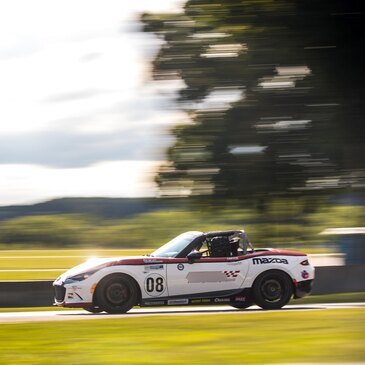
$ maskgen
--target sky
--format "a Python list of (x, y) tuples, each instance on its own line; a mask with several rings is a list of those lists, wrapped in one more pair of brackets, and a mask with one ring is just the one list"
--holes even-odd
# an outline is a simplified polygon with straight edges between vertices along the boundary
[(117, 0), (66, 0), (60, 1), (38, 0), (9, 0), (0, 2), (0, 206), (14, 204), (29, 204), (60, 197), (85, 196), (124, 197), (153, 196), (158, 193), (152, 177), (164, 159), (164, 151), (173, 141), (168, 132), (173, 125), (183, 121), (185, 116), (173, 109), (173, 100), (180, 85), (175, 85), (153, 82), (151, 76), (151, 62), (161, 43), (156, 36), (141, 32), (141, 24), (136, 21), (140, 12), (177, 11), (182, 2), (175, 0), (139, 0), (134, 2)]

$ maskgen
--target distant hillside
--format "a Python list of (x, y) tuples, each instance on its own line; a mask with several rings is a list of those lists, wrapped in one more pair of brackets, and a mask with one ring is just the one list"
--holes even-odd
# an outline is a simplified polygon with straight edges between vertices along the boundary
[(114, 219), (130, 217), (137, 214), (174, 207), (183, 203), (174, 199), (145, 198), (60, 198), (41, 203), (30, 205), (17, 205), (0, 207), (0, 220), (2, 220), (24, 216), (50, 214), (62, 214), (83, 213), (95, 215), (104, 218)]

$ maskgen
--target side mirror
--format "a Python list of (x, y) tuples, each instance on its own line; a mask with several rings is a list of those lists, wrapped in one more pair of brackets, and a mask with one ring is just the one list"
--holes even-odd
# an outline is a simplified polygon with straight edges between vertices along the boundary
[(190, 252), (187, 256), (188, 262), (191, 264), (195, 262), (195, 261), (200, 259), (202, 257), (202, 253), (198, 251), (194, 251)]

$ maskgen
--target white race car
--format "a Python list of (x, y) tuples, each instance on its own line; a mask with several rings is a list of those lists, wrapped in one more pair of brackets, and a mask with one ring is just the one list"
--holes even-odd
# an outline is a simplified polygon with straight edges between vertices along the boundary
[(310, 293), (314, 277), (314, 268), (310, 265), (306, 254), (296, 252), (272, 249), (254, 249), (243, 230), (199, 233), (194, 231), (181, 234), (149, 255), (138, 257), (107, 258), (90, 260), (69, 270), (63, 274), (53, 283), (55, 291), (55, 304), (64, 307), (79, 307), (91, 312), (125, 313), (135, 305), (144, 306), (228, 304), (236, 308), (246, 308), (254, 304), (266, 309), (279, 309), (288, 303), (292, 296), (299, 298)]

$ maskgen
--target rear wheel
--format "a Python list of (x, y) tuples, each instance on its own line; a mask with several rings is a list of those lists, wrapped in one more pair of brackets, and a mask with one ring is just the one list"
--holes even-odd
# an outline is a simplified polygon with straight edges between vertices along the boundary
[(96, 291), (96, 299), (98, 304), (101, 309), (111, 314), (124, 313), (130, 310), (133, 306), (137, 304), (138, 298), (138, 287), (134, 280), (128, 276), (123, 274), (114, 274), (104, 278), (98, 285)]
[(279, 309), (288, 303), (293, 293), (293, 286), (290, 277), (286, 273), (279, 271), (269, 271), (260, 275), (256, 280), (253, 287), (253, 294), (254, 302), (259, 306), (264, 309)]

